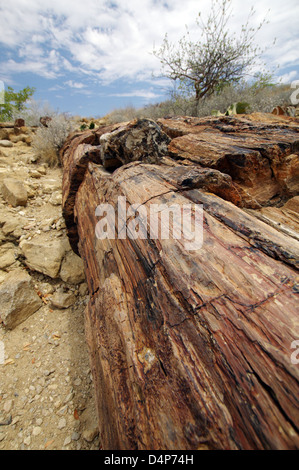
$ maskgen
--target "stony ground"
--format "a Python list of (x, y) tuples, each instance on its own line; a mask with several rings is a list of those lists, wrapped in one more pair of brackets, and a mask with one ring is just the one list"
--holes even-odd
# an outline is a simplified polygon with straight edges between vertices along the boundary
[[(16, 143), (11, 148), (0, 148), (0, 186), (10, 177), (23, 183), (27, 191), (26, 205), (14, 207), (0, 191), (0, 290), (5, 293), (5, 280), (10, 273), (25, 272), (30, 275), (33, 288), (41, 300), (41, 306), (38, 310), (12, 329), (0, 324), (0, 450), (37, 450), (98, 449), (100, 445), (98, 435), (92, 380), (84, 334), (84, 309), (88, 300), (87, 289), (84, 279), (72, 272), (72, 264), (67, 268), (72, 254), (69, 249), (61, 212), (61, 170), (50, 168), (37, 162), (30, 147), (23, 143)], [(67, 248), (59, 260), (65, 267), (57, 276), (47, 274), (46, 269), (34, 267), (34, 261), (30, 260), (30, 252), (26, 253), (25, 246), (37, 240), (64, 243)]]

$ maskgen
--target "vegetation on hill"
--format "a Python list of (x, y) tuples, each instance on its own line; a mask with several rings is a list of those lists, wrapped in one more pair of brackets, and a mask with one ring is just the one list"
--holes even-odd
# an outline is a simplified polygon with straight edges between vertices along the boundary
[(167, 116), (177, 116), (181, 115), (185, 116), (202, 117), (212, 115), (218, 112), (225, 113), (228, 108), (235, 103), (241, 103), (245, 104), (244, 113), (259, 112), (271, 112), (275, 106), (287, 106), (291, 104), (290, 101), (291, 90), (289, 85), (278, 85), (256, 81), (253, 84), (243, 81), (237, 84), (231, 84), (226, 86), (219, 92), (215, 92), (208, 97), (202, 98), (197, 102), (193, 97), (187, 97), (180, 94), (172, 93), (169, 99), (160, 103), (148, 105), (138, 109), (131, 106), (114, 110), (105, 117), (107, 121), (113, 123), (130, 120), (136, 118), (145, 118), (156, 119)]

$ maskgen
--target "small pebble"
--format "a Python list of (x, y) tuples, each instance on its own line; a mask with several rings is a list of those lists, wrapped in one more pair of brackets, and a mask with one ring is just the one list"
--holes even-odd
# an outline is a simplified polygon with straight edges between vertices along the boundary
[(58, 427), (57, 425), (58, 429), (61, 429), (59, 430), (63, 429), (66, 425), (66, 420), (65, 418), (61, 418), (58, 423)]

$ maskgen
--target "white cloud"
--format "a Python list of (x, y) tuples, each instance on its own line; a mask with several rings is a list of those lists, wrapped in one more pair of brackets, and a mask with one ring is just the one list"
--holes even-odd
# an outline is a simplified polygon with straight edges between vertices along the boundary
[(85, 87), (85, 85), (83, 83), (79, 82), (75, 82), (72, 80), (70, 80), (63, 83), (69, 87), (77, 89), (81, 89)]
[[(178, 40), (185, 33), (185, 24), (189, 24), (191, 33), (195, 33), (195, 19), (199, 10), (207, 11), (210, 5), (209, 0), (173, 0), (168, 4), (159, 0), (131, 0), (127, 2), (120, 0), (109, 1), (103, 0), (15, 0), (11, 3), (3, 2), (0, 8), (0, 44), (8, 49), (12, 55), (5, 63), (0, 59), (6, 75), (30, 71), (47, 78), (56, 78), (63, 75), (65, 71), (72, 71), (74, 78), (73, 84), (80, 83), (77, 77), (84, 75), (108, 83), (119, 78), (138, 80), (150, 79), (152, 72), (158, 72), (160, 67), (159, 61), (151, 54), (154, 44), (159, 47), (167, 31), (170, 41)], [(277, 44), (269, 49), (265, 57), (269, 64), (292, 67), (298, 65), (298, 57), (299, 41), (297, 27), (299, 12), (298, 0), (285, 0), (282, 7), (281, 0), (262, 0), (255, 4), (256, 13), (252, 21), (256, 27), (271, 8), (268, 17), (270, 23), (265, 25), (257, 36), (258, 43), (262, 46), (270, 45), (276, 36)], [(251, 5), (246, 3), (245, 9), (243, 0), (233, 0), (234, 16), (232, 23), (232, 30), (238, 30), (241, 24), (245, 22)]]
[(294, 70), (290, 72), (279, 76), (281, 83), (286, 84), (290, 84), (290, 83), (298, 78), (299, 78), (299, 75), (297, 71)]
[(160, 95), (149, 90), (135, 90), (131, 92), (114, 93), (110, 93), (109, 96), (120, 97), (137, 97), (144, 98), (149, 100), (158, 98)]

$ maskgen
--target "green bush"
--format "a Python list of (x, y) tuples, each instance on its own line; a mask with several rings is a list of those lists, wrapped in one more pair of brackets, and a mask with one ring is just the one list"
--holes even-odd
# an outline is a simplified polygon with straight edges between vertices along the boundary
[(14, 120), (17, 115), (17, 119), (22, 117), (20, 114), (26, 109), (26, 105), (29, 99), (31, 98), (35, 91), (35, 88), (28, 86), (16, 93), (12, 87), (8, 86), (4, 93), (4, 103), (0, 103), (0, 121), (10, 121)]

